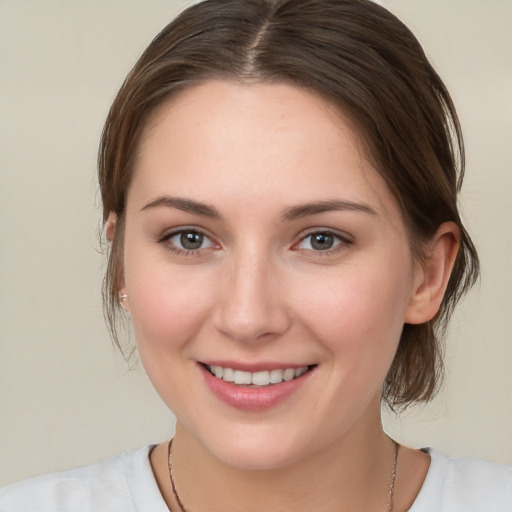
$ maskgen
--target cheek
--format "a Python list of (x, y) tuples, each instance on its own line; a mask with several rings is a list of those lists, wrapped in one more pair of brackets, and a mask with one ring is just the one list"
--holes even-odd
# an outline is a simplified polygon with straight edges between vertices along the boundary
[(212, 299), (211, 277), (194, 266), (183, 265), (179, 267), (164, 264), (160, 261), (144, 258), (142, 264), (134, 251), (125, 263), (125, 284), (130, 300), (130, 311), (137, 344), (142, 355), (148, 348), (159, 353), (185, 344), (201, 326), (208, 313)]
[(363, 265), (346, 268), (327, 282), (328, 288), (309, 286), (307, 300), (302, 305), (308, 312), (306, 316), (309, 320), (309, 327), (333, 353), (342, 350), (360, 360), (377, 359), (385, 352), (393, 354), (396, 349), (403, 326), (406, 307), (409, 300), (410, 279), (407, 273), (400, 269), (400, 265)]

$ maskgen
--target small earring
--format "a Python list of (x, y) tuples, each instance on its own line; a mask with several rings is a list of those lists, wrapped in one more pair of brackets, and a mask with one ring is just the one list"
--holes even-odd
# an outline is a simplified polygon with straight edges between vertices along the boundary
[(119, 296), (121, 302), (127, 301), (125, 300), (129, 297), (128, 296), (127, 294), (120, 294), (120, 298)]

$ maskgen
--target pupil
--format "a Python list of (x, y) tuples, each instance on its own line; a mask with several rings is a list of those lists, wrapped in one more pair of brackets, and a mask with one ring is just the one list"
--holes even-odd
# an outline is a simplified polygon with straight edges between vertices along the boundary
[(312, 236), (311, 244), (314, 249), (319, 250), (326, 250), (331, 248), (333, 244), (333, 236), (328, 234), (317, 234)]
[(190, 250), (194, 250), (200, 248), (203, 242), (203, 235), (199, 233), (190, 232), (186, 232), (181, 234), (180, 239), (181, 244), (185, 249)]

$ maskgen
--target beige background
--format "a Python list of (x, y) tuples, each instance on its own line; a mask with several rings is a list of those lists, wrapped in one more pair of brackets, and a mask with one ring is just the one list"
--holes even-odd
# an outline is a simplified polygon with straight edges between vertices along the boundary
[[(0, 0), (0, 299), (1, 303), (0, 334), (0, 484), (38, 473), (71, 467), (167, 437), (172, 429), (172, 417), (151, 388), (141, 368), (131, 372), (111, 346), (102, 318), (99, 290), (103, 264), (96, 235), (99, 215), (95, 162), (98, 139), (109, 104), (127, 71), (152, 37), (175, 15), (183, 1), (54, 1)], [(389, 431), (402, 441), (417, 446), (433, 445), (450, 455), (475, 456), (512, 464), (512, 272), (510, 268), (512, 240), (512, 2), (505, 0), (388, 0), (383, 2), (413, 28), (452, 92), (466, 133), (468, 168), (463, 200), (463, 213), (480, 251), (483, 269), (482, 285), (471, 293), (457, 313), (449, 335), (447, 353), (448, 379), (442, 393), (432, 405), (411, 412), (401, 419), (385, 416)]]

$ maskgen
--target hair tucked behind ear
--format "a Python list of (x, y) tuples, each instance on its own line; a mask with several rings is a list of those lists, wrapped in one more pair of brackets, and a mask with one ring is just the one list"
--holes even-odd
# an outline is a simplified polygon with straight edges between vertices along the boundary
[(432, 398), (442, 375), (441, 340), (448, 320), (458, 300), (477, 279), (479, 266), (476, 251), (461, 221), (457, 202), (464, 171), (464, 147), (459, 122), (451, 99), (443, 83), (426, 58), (418, 42), (407, 27), (385, 9), (367, 0), (206, 0), (188, 8), (153, 40), (127, 77), (112, 106), (105, 125), (99, 153), (99, 177), (105, 221), (111, 211), (119, 218), (118, 239), (112, 249), (104, 285), (105, 309), (114, 341), (119, 342), (116, 326), (122, 259), (122, 233), (126, 196), (133, 171), (139, 139), (150, 117), (161, 104), (184, 88), (212, 78), (221, 78), (244, 83), (285, 82), (313, 91), (332, 103), (357, 131), (369, 159), (385, 180), (401, 208), (415, 258), (422, 259), (422, 248), (443, 222), (453, 221), (461, 231), (460, 247), (450, 281), (438, 315), (424, 325), (405, 325), (396, 356), (386, 380), (383, 397), (392, 407), (401, 408), (415, 401), (426, 401)]

